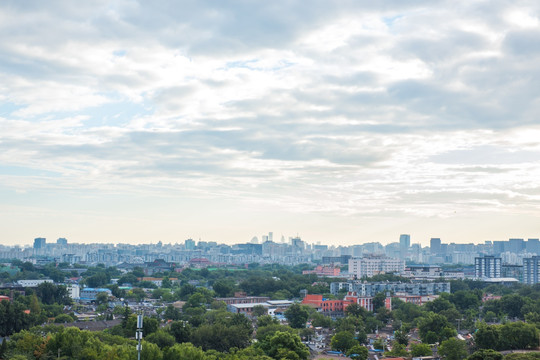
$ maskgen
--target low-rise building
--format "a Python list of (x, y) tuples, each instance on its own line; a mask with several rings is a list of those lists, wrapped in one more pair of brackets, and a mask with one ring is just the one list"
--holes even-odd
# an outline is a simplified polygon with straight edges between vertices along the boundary
[(23, 287), (37, 287), (41, 284), (46, 283), (51, 283), (55, 282), (51, 279), (41, 279), (37, 280), (18, 280), (17, 283)]
[(84, 288), (80, 290), (80, 300), (82, 301), (91, 302), (96, 300), (98, 294), (103, 292), (108, 294), (107, 295), (112, 297), (112, 293), (110, 289), (104, 288)]

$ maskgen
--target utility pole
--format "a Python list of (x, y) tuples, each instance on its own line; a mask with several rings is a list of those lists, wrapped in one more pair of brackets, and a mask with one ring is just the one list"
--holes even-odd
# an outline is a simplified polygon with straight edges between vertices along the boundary
[(463, 319), (456, 319), (456, 320), (458, 323), (458, 335), (460, 331), (460, 326), (461, 322)]
[(142, 346), (141, 342), (143, 337), (143, 316), (142, 314), (137, 316), (137, 328), (135, 336), (136, 340), (138, 340), (137, 350), (138, 354), (138, 360), (141, 360), (141, 354)]

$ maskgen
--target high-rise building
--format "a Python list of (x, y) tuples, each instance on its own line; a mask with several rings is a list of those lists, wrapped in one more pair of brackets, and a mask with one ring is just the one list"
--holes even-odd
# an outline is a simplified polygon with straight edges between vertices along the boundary
[(63, 246), (67, 246), (68, 241), (67, 240), (66, 238), (58, 238), (56, 243), (59, 245)]
[(540, 255), (540, 240), (537, 238), (531, 238), (526, 242), (525, 247), (526, 252), (535, 254)]
[(436, 254), (440, 254), (441, 252), (441, 239), (439, 238), (431, 238), (430, 241), (430, 250), (431, 254), (435, 255)]
[(36, 249), (40, 249), (45, 248), (46, 242), (46, 238), (42, 238), (40, 237), (34, 239), (34, 243), (33, 248)]
[(405, 269), (405, 262), (399, 259), (375, 256), (369, 256), (371, 257), (353, 258), (349, 259), (348, 263), (349, 267), (349, 273), (358, 279), (365, 277), (372, 277), (375, 275), (383, 273), (402, 273)]
[(505, 248), (505, 241), (493, 241), (493, 251), (495, 255), (498, 255), (503, 252), (506, 251)]
[(399, 240), (400, 257), (403, 259), (407, 257), (407, 254), (410, 247), (410, 235), (406, 234), (401, 234)]
[(194, 250), (195, 248), (195, 242), (192, 238), (185, 240), (185, 249), (188, 250)]
[(523, 283), (530, 285), (536, 284), (540, 282), (540, 256), (534, 256), (532, 257), (523, 259)]
[(501, 278), (501, 258), (492, 256), (484, 256), (482, 257), (475, 257), (475, 276), (478, 278)]
[(509, 240), (507, 252), (508, 251), (515, 253), (519, 253), (525, 249), (525, 243), (523, 239), (514, 238)]

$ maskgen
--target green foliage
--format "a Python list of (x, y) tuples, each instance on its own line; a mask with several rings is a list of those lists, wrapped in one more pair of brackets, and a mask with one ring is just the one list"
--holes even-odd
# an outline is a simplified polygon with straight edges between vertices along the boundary
[(275, 359), (292, 359), (306, 360), (309, 355), (309, 351), (305, 345), (301, 341), (299, 335), (288, 332), (276, 331), (273, 336), (258, 344), (265, 354)]
[(468, 357), (467, 360), (502, 360), (504, 356), (500, 353), (496, 351), (489, 349), (483, 349), (475, 352)]
[(320, 327), (328, 329), (332, 328), (334, 324), (334, 322), (331, 317), (327, 316), (324, 315), (318, 312), (315, 312), (310, 315), (311, 321), (312, 326), (316, 327)]
[(348, 350), (347, 354), (351, 359), (356, 360), (367, 360), (368, 356), (368, 350), (365, 346), (359, 345), (354, 345)]
[(164, 329), (160, 329), (155, 332), (147, 336), (146, 335), (146, 340), (149, 342), (156, 344), (160, 349), (164, 349), (164, 348), (173, 346), (175, 343), (175, 337), (165, 330)]
[(251, 323), (243, 314), (235, 314), (230, 317), (230, 313), (221, 312), (221, 316), (213, 316), (211, 323), (204, 323), (192, 331), (190, 339), (195, 346), (200, 346), (204, 350), (213, 349), (222, 352), (227, 351), (231, 348), (246, 348), (250, 343), (253, 330)]
[(257, 317), (265, 315), (268, 313), (268, 309), (261, 305), (257, 305), (253, 307), (253, 316)]
[(383, 339), (379, 338), (380, 339), (375, 340), (373, 344), (374, 349), (381, 350), (386, 350), (386, 347), (384, 342)]
[(174, 338), (177, 343), (181, 343), (188, 342), (191, 336), (191, 326), (187, 323), (183, 321), (175, 321), (170, 324), (169, 331)]
[(530, 352), (526, 353), (513, 353), (509, 354), (504, 357), (504, 360), (536, 360), (540, 359), (540, 352)]
[(278, 331), (291, 333), (292, 334), (296, 334), (295, 330), (288, 326), (279, 325), (278, 323), (274, 324), (270, 324), (266, 326), (262, 327), (259, 327), (257, 330), (256, 338), (258, 342), (264, 342), (271, 338)]
[(409, 352), (407, 351), (405, 346), (396, 341), (395, 340), (392, 344), (392, 349), (384, 354), (386, 355), (384, 356), (397, 357), (407, 357), (409, 356)]
[(181, 310), (176, 309), (173, 305), (168, 305), (163, 313), (163, 318), (169, 320), (180, 320), (182, 315), (180, 311)]
[(184, 343), (180, 344), (176, 344), (169, 348), (164, 351), (163, 360), (175, 360), (179, 359), (188, 360), (205, 360), (206, 356), (204, 352), (200, 347), (196, 347), (189, 343)]
[(402, 345), (407, 346), (409, 342), (409, 340), (407, 332), (399, 330), (395, 331), (394, 335), (397, 342)]
[(480, 349), (507, 350), (524, 349), (535, 348), (538, 344), (538, 329), (533, 325), (522, 322), (514, 322), (501, 325), (487, 325), (484, 323), (480, 323), (478, 330), (475, 334), (475, 340), (476, 346)]
[(297, 304), (293, 304), (286, 310), (284, 314), (288, 321), (290, 326), (293, 328), (305, 328), (307, 320), (309, 316), (309, 311), (306, 306)]
[(460, 360), (465, 358), (468, 355), (466, 342), (455, 338), (451, 338), (442, 342), (439, 349), (439, 353), (444, 356), (448, 360)]
[(345, 310), (345, 314), (348, 316), (358, 317), (362, 317), (362, 318), (366, 316), (368, 311), (357, 303), (352, 303), (347, 306)]
[(36, 289), (36, 296), (40, 299), (42, 303), (50, 305), (56, 303), (66, 305), (71, 305), (72, 301), (69, 295), (65, 286), (52, 284), (52, 283), (45, 282), (38, 285)]
[(54, 320), (55, 323), (69, 323), (75, 321), (75, 319), (71, 316), (67, 314), (59, 314)]
[(441, 342), (455, 335), (456, 332), (445, 316), (430, 312), (424, 317), (419, 320), (419, 332), (423, 342), (428, 343)]
[(331, 340), (331, 346), (333, 350), (341, 351), (347, 353), (349, 349), (356, 345), (359, 345), (358, 341), (355, 339), (354, 334), (348, 331), (340, 331), (333, 336)]
[(156, 344), (149, 342), (147, 342), (143, 340), (142, 345), (141, 358), (147, 360), (162, 360), (163, 358), (162, 352)]
[(384, 303), (386, 298), (386, 294), (383, 292), (378, 292), (373, 298), (373, 309), (379, 310), (378, 309), (384, 308)]
[(11, 302), (7, 301), (2, 301), (0, 304), (0, 336), (8, 336), (14, 333), (30, 327), (36, 323), (39, 319), (31, 314), (25, 314), (26, 305), (18, 301)]
[(421, 343), (415, 343), (410, 346), (411, 356), (413, 357), (430, 356), (432, 355), (432, 351), (431, 347), (427, 344)]
[(213, 283), (212, 287), (213, 289), (219, 297), (225, 297), (232, 296), (232, 295), (236, 289), (236, 287), (233, 280), (231, 279), (219, 279)]
[(275, 318), (269, 315), (264, 315), (257, 317), (257, 325), (259, 328), (264, 327), (270, 325), (279, 325), (279, 321)]

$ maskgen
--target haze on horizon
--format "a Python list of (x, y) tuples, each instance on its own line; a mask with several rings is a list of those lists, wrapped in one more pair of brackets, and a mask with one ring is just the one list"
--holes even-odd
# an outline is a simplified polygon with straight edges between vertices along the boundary
[(272, 230), (277, 238), (299, 234), (305, 241), (341, 245), (375, 241), (385, 243), (397, 241), (400, 233), (410, 233), (412, 242), (427, 245), (430, 237), (439, 237), (445, 242), (479, 242), (520, 237), (540, 237), (540, 67), (540, 3), (525, 1), (417, 1), (366, 2), (288, 1), (257, 2), (9, 1), (0, 2), (0, 240), (2, 244), (30, 244), (34, 237), (67, 238), (71, 242), (180, 242), (188, 238), (228, 243), (243, 242)]

